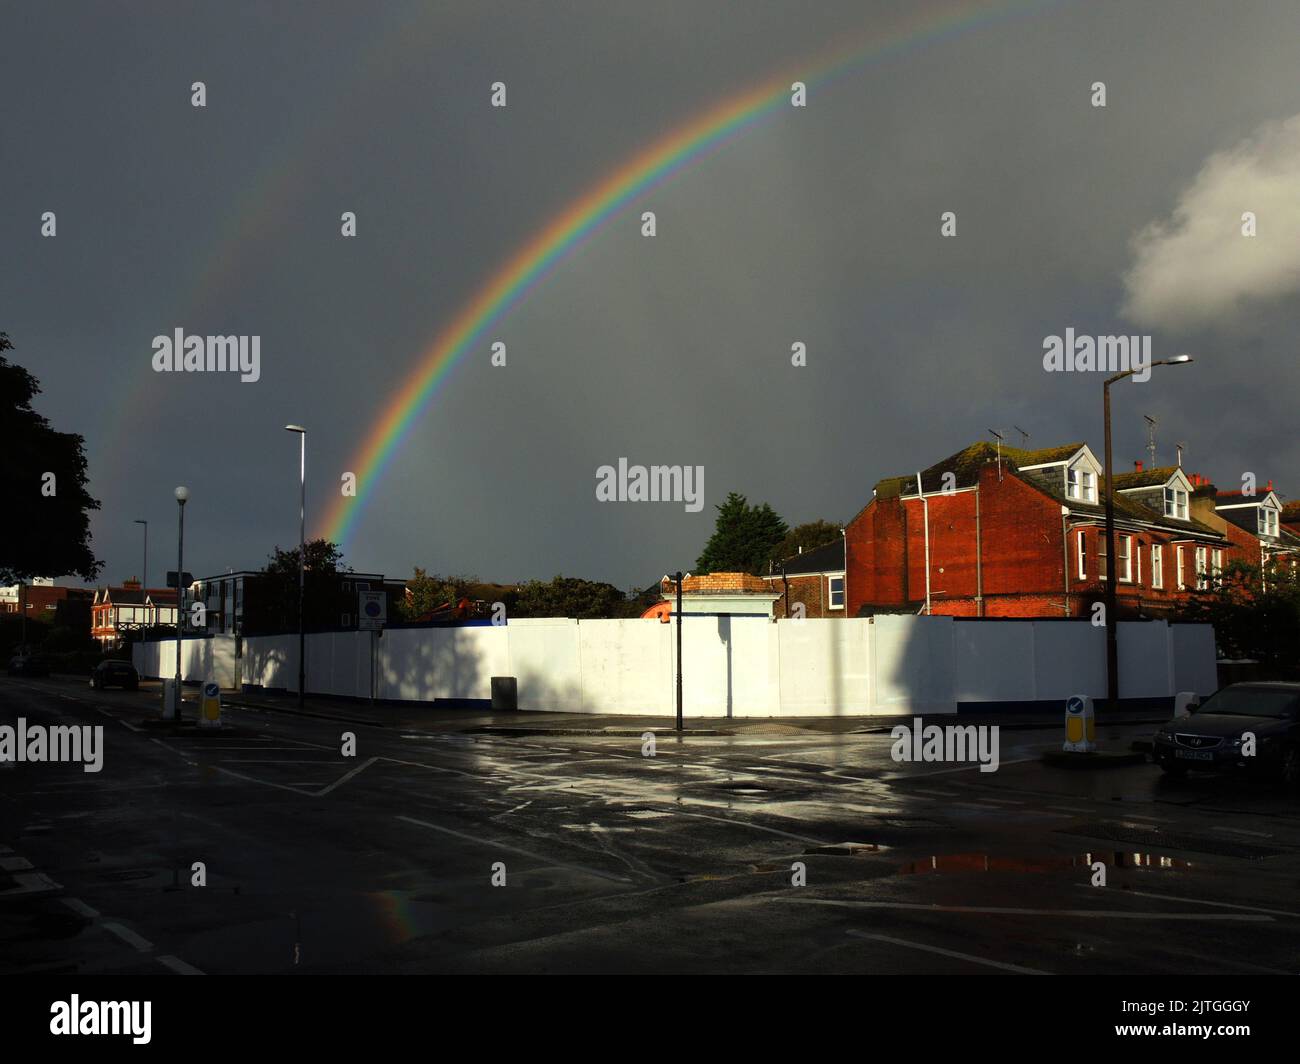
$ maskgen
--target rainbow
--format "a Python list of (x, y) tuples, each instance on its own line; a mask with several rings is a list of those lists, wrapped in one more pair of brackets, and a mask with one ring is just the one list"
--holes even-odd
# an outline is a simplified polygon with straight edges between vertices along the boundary
[(505, 319), (557, 265), (585, 244), (632, 200), (663, 184), (691, 164), (707, 158), (742, 133), (789, 108), (792, 81), (803, 80), (810, 94), (866, 64), (922, 43), (934, 42), (1035, 7), (1045, 7), (1062, 0), (976, 2), (965, 1), (909, 10), (889, 27), (874, 29), (865, 45), (860, 40), (790, 69), (706, 109), (634, 155), (578, 197), (527, 241), (474, 293), (430, 344), (374, 423), (348, 468), (357, 474), (356, 495), (335, 497), (325, 517), (323, 536), (345, 545), (396, 453), (457, 362), (483, 341), (488, 329)]

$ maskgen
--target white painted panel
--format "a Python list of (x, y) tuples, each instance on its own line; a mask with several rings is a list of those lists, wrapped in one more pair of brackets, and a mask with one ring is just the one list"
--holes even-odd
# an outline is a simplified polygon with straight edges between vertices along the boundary
[(953, 623), (953, 636), (956, 701), (963, 702), (1027, 701), (1037, 698), (1034, 659), (1035, 630), (1041, 626), (1031, 621), (958, 621)]
[(875, 709), (887, 713), (955, 713), (953, 637), (953, 620), (946, 617), (900, 616), (876, 616), (873, 623), (875, 634), (875, 655), (873, 666), (875, 677)]

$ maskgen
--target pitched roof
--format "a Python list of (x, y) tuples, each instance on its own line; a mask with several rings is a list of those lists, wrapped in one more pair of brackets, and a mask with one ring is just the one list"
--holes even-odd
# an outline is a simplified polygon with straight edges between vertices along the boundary
[[(955, 478), (954, 488), (970, 487), (977, 483), (980, 469), (998, 460), (998, 449), (993, 443), (982, 441), (971, 445), (921, 472), (922, 486), (927, 493), (943, 491), (945, 473), (952, 472)], [(1190, 533), (1222, 538), (1217, 530), (1193, 518), (1183, 520), (1163, 516), (1120, 492), (1123, 486), (1142, 486), (1137, 484), (1124, 484), (1120, 476), (1115, 476), (1114, 508), (1117, 519), (1156, 524)], [(1021, 468), (1067, 461), (1086, 446), (1080, 442), (1031, 451), (1003, 445), (1000, 450), (1004, 467), (1015, 476)], [(1065, 496), (1063, 479), (1059, 488), (1047, 485), (1044, 478), (1019, 477), (1021, 481), (1076, 513), (1100, 517), (1105, 513), (1104, 501), (1087, 503)], [(876, 494), (878, 498), (896, 497), (915, 492), (916, 477), (912, 475), (888, 478), (877, 483)], [(1137, 477), (1165, 474), (1160, 484), (1179, 467), (1162, 467), (1139, 474), (1126, 474), (1121, 476)]]
[(833, 541), (783, 560), (775, 566), (772, 575), (780, 575), (783, 569), (786, 576), (844, 571), (845, 565), (844, 536), (837, 536)]
[(1154, 487), (1163, 485), (1179, 470), (1179, 466), (1166, 466), (1114, 475), (1115, 490), (1120, 491), (1148, 487)]
[[(929, 467), (921, 472), (922, 485), (926, 493), (944, 489), (944, 473), (953, 473), (955, 478), (954, 488), (971, 487), (977, 482), (980, 468), (998, 461), (999, 449), (995, 444), (985, 441), (975, 443)], [(1066, 461), (1085, 446), (1082, 442), (1049, 448), (1029, 450), (1003, 445), (1000, 449), (1001, 461), (1007, 466), (1017, 468)], [(916, 475), (912, 474), (882, 479), (876, 486), (876, 497), (894, 497), (915, 491)]]

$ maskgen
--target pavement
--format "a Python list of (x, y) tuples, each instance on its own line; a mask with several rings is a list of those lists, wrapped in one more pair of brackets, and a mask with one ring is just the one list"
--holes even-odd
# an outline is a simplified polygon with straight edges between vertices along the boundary
[[(1300, 799), (1246, 775), (1168, 779), (1152, 764), (1128, 764), (1093, 772), (1053, 769), (1042, 755), (1060, 747), (1059, 726), (1004, 731), (996, 773), (976, 765), (894, 763), (889, 734), (867, 720), (706, 722), (716, 734), (658, 735), (648, 757), (637, 718), (609, 718), (624, 734), (513, 734), (488, 729), (605, 727), (590, 717), (376, 707), (374, 718), (305, 716), (260, 699), (229, 707), (223, 731), (154, 727), (160, 700), (156, 691), (91, 691), (84, 679), (0, 679), (0, 723), (102, 726), (105, 763), (98, 774), (74, 764), (0, 764), (0, 973), (867, 972), (890, 974), (1296, 973), (1300, 968)], [(1155, 727), (1129, 721), (1099, 725), (1103, 748), (1126, 751)], [(311, 699), (312, 714), (337, 708)]]
[[(596, 735), (602, 734), (641, 735), (646, 731), (675, 732), (675, 720), (663, 716), (492, 710), (481, 707), (362, 701), (315, 695), (305, 696), (301, 708), (294, 693), (256, 691), (247, 693), (225, 692), (223, 704), (385, 727), (509, 734)], [(682, 730), (693, 735), (796, 734), (841, 734), (887, 732), (898, 723), (911, 722), (912, 714), (889, 716), (704, 717), (686, 716)], [(995, 709), (978, 713), (962, 712), (961, 724), (994, 725), (1007, 729), (1063, 728), (1063, 710), (1052, 712), (999, 712)], [(1158, 724), (1165, 720), (1146, 711), (1099, 712), (1097, 720), (1131, 724)], [(154, 697), (161, 698), (157, 681), (143, 681), (141, 690), (157, 692)]]

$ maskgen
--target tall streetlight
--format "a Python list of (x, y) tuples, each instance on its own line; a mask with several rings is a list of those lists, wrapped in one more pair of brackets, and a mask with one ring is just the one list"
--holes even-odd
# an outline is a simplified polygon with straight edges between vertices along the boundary
[(135, 519), (134, 522), (143, 526), (144, 541), (143, 550), (143, 558), (141, 576), (142, 606), (147, 596), (147, 537), (148, 521), (143, 519)]
[[(1106, 379), (1103, 386), (1104, 409), (1105, 491), (1105, 527), (1107, 570), (1104, 596), (1106, 625), (1107, 686), (1107, 705), (1113, 711), (1118, 701), (1117, 583), (1118, 579), (1118, 567), (1115, 549), (1114, 499), (1112, 487), (1112, 449), (1110, 385), (1137, 372), (1144, 367), (1135, 367)], [(1192, 357), (1184, 354), (1150, 363), (1151, 367), (1167, 365), (1183, 365), (1193, 362)]]
[(299, 434), (300, 438), (300, 526), (298, 611), (299, 649), (298, 705), (300, 709), (304, 706), (305, 688), (305, 640), (304, 615), (305, 521), (305, 427), (295, 424), (285, 425), (285, 430)]
[(174, 718), (178, 723), (181, 719), (182, 664), (182, 634), (184, 619), (184, 605), (183, 582), (184, 577), (183, 558), (183, 542), (184, 508), (189, 496), (188, 488), (179, 485), (173, 493), (178, 503), (179, 518), (178, 523), (178, 565), (176, 579), (176, 598), (177, 602), (176, 625), (176, 635), (174, 711), (165, 715)]

